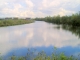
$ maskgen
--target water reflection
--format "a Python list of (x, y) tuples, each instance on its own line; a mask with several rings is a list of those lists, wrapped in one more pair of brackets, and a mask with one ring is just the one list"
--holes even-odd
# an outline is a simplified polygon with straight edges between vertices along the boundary
[[(71, 33), (71, 32), (64, 30), (63, 29), (58, 27), (60, 29), (52, 28), (58, 25), (49, 24), (45, 22), (43, 22), (37, 21), (37, 22), (29, 24), (24, 25), (20, 25), (16, 26), (6, 27), (0, 28), (0, 51), (2, 55), (5, 55), (12, 51), (18, 52), (19, 50), (24, 51), (20, 49), (23, 49), (23, 47), (26, 52), (26, 49), (25, 48), (38, 48), (38, 50), (41, 49), (42, 51), (42, 47), (46, 48), (48, 53), (49, 50), (51, 46), (52, 47), (54, 46), (60, 49), (61, 49), (65, 50), (62, 48), (66, 47), (70, 46), (68, 47), (73, 47), (74, 50), (76, 46), (78, 50), (79, 49), (80, 43), (80, 39), (77, 39), (79, 38)], [(18, 51), (15, 50), (18, 49)]]
[(68, 26), (64, 25), (60, 28), (64, 28), (62, 29), (67, 30), (71, 32), (73, 33), (71, 34), (74, 34), (80, 38), (80, 27), (72, 26), (70, 26), (66, 25)]

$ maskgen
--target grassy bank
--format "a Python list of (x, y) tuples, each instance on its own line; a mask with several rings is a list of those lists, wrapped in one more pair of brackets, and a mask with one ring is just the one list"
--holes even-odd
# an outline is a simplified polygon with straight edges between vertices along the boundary
[[(29, 49), (26, 55), (27, 56), (21, 56), (19, 57), (15, 55), (11, 55), (13, 56), (6, 58), (8, 59), (2, 58), (0, 58), (0, 60), (80, 60), (80, 54), (76, 55), (78, 57), (75, 57), (74, 55), (68, 56), (66, 56), (63, 52), (61, 53), (57, 53), (57, 49), (55, 47), (51, 55), (47, 55), (45, 51), (38, 52), (34, 50), (35, 51), (30, 50)], [(36, 54), (36, 52), (37, 52), (37, 53)]]
[(6, 26), (10, 26), (17, 25), (26, 24), (34, 22), (34, 20), (25, 20), (20, 19), (16, 20), (0, 20), (0, 27)]
[(51, 16), (46, 17), (42, 18), (35, 18), (35, 20), (45, 21), (50, 23), (59, 24), (63, 24), (75, 26), (80, 26), (80, 12), (78, 13), (70, 15), (72, 16), (66, 16), (68, 15), (64, 16), (61, 17), (60, 15), (51, 17)]

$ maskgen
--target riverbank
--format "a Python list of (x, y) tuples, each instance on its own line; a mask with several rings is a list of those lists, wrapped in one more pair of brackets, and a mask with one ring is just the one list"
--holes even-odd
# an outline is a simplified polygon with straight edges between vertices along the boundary
[(17, 25), (26, 24), (34, 22), (34, 20), (23, 20), (25, 19), (21, 20), (23, 19), (19, 19), (17, 20), (0, 20), (0, 27), (7, 26), (12, 26)]

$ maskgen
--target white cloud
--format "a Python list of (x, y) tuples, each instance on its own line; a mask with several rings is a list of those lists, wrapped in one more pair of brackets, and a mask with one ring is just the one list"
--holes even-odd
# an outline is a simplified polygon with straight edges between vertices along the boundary
[[(74, 12), (78, 12), (79, 11), (78, 7), (80, 6), (80, 0), (75, 0), (77, 1), (73, 0), (42, 0), (38, 2), (38, 0), (36, 3), (36, 0), (0, 0), (0, 17), (15, 16), (22, 17), (26, 16), (24, 17), (40, 17), (47, 16), (51, 15), (51, 16), (59, 14), (62, 16), (64, 15), (71, 14)], [(76, 8), (77, 10), (78, 11), (75, 10)]]
[(26, 0), (26, 4), (27, 4), (29, 8), (33, 8), (34, 6), (34, 5), (30, 0)]
[[(23, 5), (20, 4), (20, 2), (17, 3), (17, 2), (15, 3), (15, 0), (13, 0), (9, 2), (9, 0), (7, 0), (7, 2), (5, 0), (3, 4), (0, 5), (1, 7), (0, 8), (3, 8), (1, 9), (0, 13), (2, 13), (4, 15), (3, 17), (7, 16), (6, 17), (34, 17), (34, 12), (31, 10), (33, 8), (34, 5), (33, 4), (30, 0), (24, 0), (26, 2), (25, 4), (27, 5), (27, 7), (24, 7)], [(11, 3), (11, 6), (10, 6)], [(21, 1), (21, 2), (23, 2)], [(8, 2), (8, 3), (7, 2)]]
[(40, 11), (39, 11), (37, 12), (36, 12), (35, 16), (41, 17), (45, 17), (47, 15), (45, 14)]
[[(68, 10), (66, 10), (62, 8), (60, 8), (60, 9), (56, 11), (55, 15), (58, 15), (63, 16), (72, 14), (76, 13), (76, 12)], [(53, 13), (54, 13), (54, 12), (53, 11)]]
[[(43, 11), (51, 11), (53, 13), (47, 14), (45, 15), (51, 15), (51, 16), (60, 14), (61, 16), (66, 15), (67, 15), (74, 13), (79, 11), (71, 10), (70, 9), (70, 8), (74, 8), (74, 9), (78, 6), (80, 5), (79, 1), (80, 3), (80, 0), (75, 0), (77, 1), (73, 0), (43, 0), (41, 5), (38, 9)], [(42, 13), (46, 14), (44, 12)], [(69, 7), (69, 8), (68, 9), (68, 7)], [(67, 8), (67, 9), (66, 10), (66, 8)], [(47, 13), (48, 12), (46, 12), (46, 13)]]
[(80, 6), (80, 0), (75, 0), (77, 1), (73, 0), (65, 0), (62, 2), (64, 2), (63, 6), (67, 7), (76, 8), (79, 4)]

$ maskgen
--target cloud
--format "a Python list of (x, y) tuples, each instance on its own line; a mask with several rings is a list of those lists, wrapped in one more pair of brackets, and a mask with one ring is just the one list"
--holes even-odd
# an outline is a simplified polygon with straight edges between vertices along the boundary
[[(30, 0), (24, 0), (24, 2), (23, 2), (19, 0), (18, 1), (18, 2), (14, 0), (11, 1), (7, 0), (8, 1), (4, 1), (3, 4), (0, 5), (0, 12), (2, 15), (0, 16), (6, 17), (4, 16), (9, 17), (34, 17), (34, 14), (32, 10), (30, 9), (32, 9), (34, 5), (33, 4)], [(23, 3), (25, 4), (22, 4)], [(2, 9), (1, 10), (1, 8), (2, 8)]]
[(29, 0), (26, 0), (26, 5), (27, 3), (28, 7), (33, 8), (34, 4)]
[(0, 17), (8, 17), (6, 16), (11, 17), (15, 17), (13, 16), (22, 17), (40, 17), (49, 16), (50, 15), (51, 16), (60, 14), (61, 16), (66, 15), (68, 15), (79, 11), (80, 1), (80, 0), (75, 0), (77, 1), (73, 0), (36, 0), (38, 1), (34, 0), (0, 0)]
[(62, 8), (60, 8), (56, 13), (55, 15), (65, 16), (66, 15), (70, 15), (76, 13), (76, 12), (68, 10), (66, 10)]

